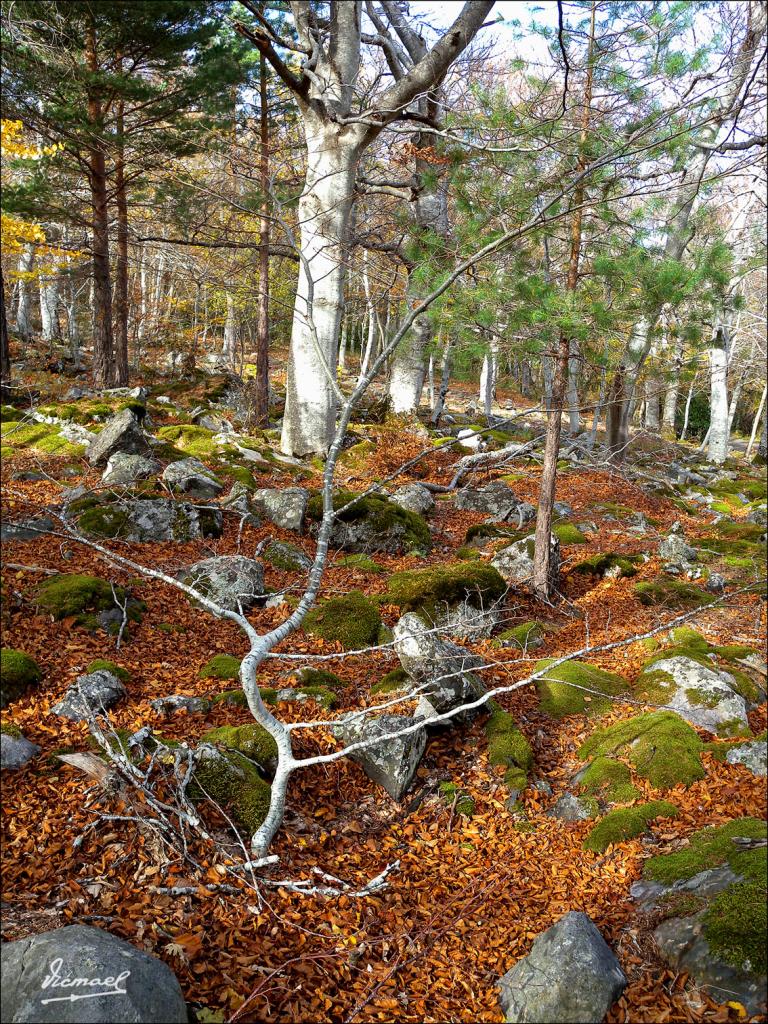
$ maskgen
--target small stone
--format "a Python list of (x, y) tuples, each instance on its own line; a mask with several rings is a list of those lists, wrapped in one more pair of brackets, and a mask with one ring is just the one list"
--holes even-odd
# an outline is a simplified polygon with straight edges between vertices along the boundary
[(717, 573), (710, 573), (705, 585), (705, 588), (708, 592), (716, 594), (723, 593), (726, 587), (727, 582), (723, 576)]
[(392, 734), (412, 724), (415, 720), (403, 715), (382, 714), (360, 718), (359, 714), (350, 721), (346, 721), (344, 715), (331, 730), (334, 736), (346, 746), (366, 740), (377, 740), (381, 741), (349, 754), (350, 758), (360, 764), (368, 777), (382, 786), (393, 799), (399, 801), (407, 790), (415, 774), (426, 746), (426, 732), (422, 727), (402, 736), (391, 738)]
[(169, 695), (150, 701), (150, 707), (159, 714), (167, 716), (183, 710), (189, 713), (207, 713), (212, 707), (210, 700), (201, 697), (182, 695)]
[(389, 498), (392, 502), (407, 510), (423, 515), (427, 514), (434, 508), (435, 502), (429, 490), (421, 484), (411, 483), (398, 488)]
[(223, 486), (214, 473), (196, 458), (188, 458), (169, 464), (163, 472), (163, 479), (173, 491), (180, 492), (203, 498), (214, 498), (223, 490)]
[(65, 717), (75, 721), (86, 721), (91, 715), (112, 707), (128, 693), (124, 684), (107, 670), (100, 670), (78, 677), (74, 685), (69, 688), (61, 701), (52, 707), (51, 712), (61, 717)]
[(3, 731), (0, 735), (0, 769), (4, 770), (21, 768), (29, 761), (40, 753), (41, 748), (20, 734), (17, 736)]
[(547, 812), (548, 817), (568, 822), (587, 820), (594, 817), (594, 813), (586, 801), (569, 792), (559, 798)]

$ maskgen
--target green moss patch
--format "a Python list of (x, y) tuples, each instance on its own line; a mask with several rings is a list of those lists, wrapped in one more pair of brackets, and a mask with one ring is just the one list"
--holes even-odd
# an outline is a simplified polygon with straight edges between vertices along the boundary
[(269, 732), (257, 723), (253, 722), (238, 726), (224, 726), (213, 729), (202, 737), (202, 742), (225, 747), (230, 750), (237, 751), (256, 761), (261, 765), (267, 765), (276, 758), (278, 754), (276, 742)]
[(351, 591), (346, 595), (328, 600), (308, 613), (304, 620), (303, 627), (307, 632), (329, 642), (339, 641), (344, 649), (360, 649), (376, 643), (381, 623), (378, 608), (360, 591)]
[(20, 696), (27, 688), (36, 684), (42, 679), (42, 673), (38, 664), (33, 658), (24, 652), (10, 648), (3, 648), (0, 652), (0, 707), (5, 707)]
[(578, 755), (584, 759), (597, 755), (604, 758), (614, 753), (627, 756), (640, 777), (645, 778), (656, 788), (667, 789), (679, 784), (688, 785), (706, 775), (699, 756), (704, 746), (694, 729), (675, 713), (664, 710), (637, 716), (596, 731), (581, 746)]
[(25, 449), (32, 449), (49, 455), (64, 456), (79, 456), (84, 454), (85, 450), (84, 446), (71, 443), (60, 434), (57, 426), (43, 423), (28, 423), (3, 421), (0, 425), (0, 434), (4, 447), (8, 447), (13, 451)]
[[(46, 578), (37, 587), (34, 594), (35, 603), (39, 609), (59, 620), (72, 616), (78, 616), (78, 621), (89, 614), (112, 609), (116, 606), (112, 586), (109, 582), (103, 579), (83, 574), (61, 574)], [(119, 602), (124, 602), (126, 594), (123, 588), (115, 585), (114, 590)]]
[(610, 571), (619, 570), (618, 575), (622, 577), (631, 577), (637, 574), (637, 565), (642, 563), (642, 557), (635, 555), (627, 555), (608, 552), (606, 553), (598, 553), (588, 558), (578, 562), (571, 569), (572, 573), (587, 575), (603, 576)]
[(455, 813), (467, 817), (472, 817), (475, 812), (476, 806), (473, 798), (461, 790), (459, 786), (451, 781), (446, 781), (439, 784), (438, 790), (442, 799), (448, 806), (452, 807)]
[(281, 541), (272, 541), (265, 549), (262, 555), (263, 560), (274, 567), (284, 571), (302, 571), (306, 569), (306, 562), (307, 556), (301, 548), (289, 542)]
[(587, 538), (576, 526), (570, 523), (556, 523), (552, 528), (552, 532), (559, 540), (562, 545), (582, 544), (587, 543)]
[(369, 556), (363, 553), (347, 555), (335, 562), (336, 565), (355, 569), (366, 573), (379, 574), (385, 571), (382, 566)]
[(533, 754), (530, 744), (517, 727), (512, 716), (496, 705), (493, 704), (491, 714), (486, 724), (485, 731), (488, 742), (488, 751), (489, 763), (493, 766), (502, 766), (507, 769), (504, 778), (509, 791), (522, 791), (527, 787), (528, 773), (533, 763)]
[(768, 837), (768, 827), (765, 822), (755, 818), (739, 818), (720, 826), (708, 827), (692, 835), (687, 846), (677, 852), (653, 857), (645, 862), (643, 874), (645, 878), (668, 885), (680, 880), (686, 880), (701, 872), (727, 863), (735, 873), (750, 881), (764, 881), (768, 864), (766, 847), (749, 850), (742, 850), (732, 842), (734, 837), (743, 837), (758, 840)]
[(765, 938), (768, 931), (768, 891), (764, 878), (762, 883), (745, 883), (731, 885), (724, 891), (715, 896), (703, 916), (704, 934), (714, 955), (739, 968), (763, 975), (768, 967)]
[(476, 524), (468, 528), (465, 535), (465, 545), (476, 548), (485, 546), (489, 541), (501, 538), (520, 539), (524, 534), (512, 528), (499, 526), (491, 523)]
[[(546, 678), (536, 680), (542, 710), (553, 717), (558, 718), (577, 713), (597, 714), (604, 713), (611, 705), (610, 696), (619, 696), (630, 688), (622, 677), (582, 662), (572, 661), (563, 663), (549, 670)], [(544, 659), (535, 664), (534, 671), (538, 672), (549, 668), (555, 659)]]
[(108, 659), (96, 659), (89, 664), (86, 670), (88, 674), (99, 671), (107, 671), (126, 684), (131, 680), (131, 672)]
[(161, 439), (186, 455), (204, 459), (220, 453), (220, 448), (213, 443), (214, 432), (199, 426), (188, 424), (161, 426), (155, 433)]
[(502, 646), (516, 648), (521, 650), (534, 649), (541, 646), (545, 640), (545, 627), (538, 621), (529, 621), (502, 632), (495, 637), (496, 642)]
[(332, 689), (343, 687), (347, 684), (339, 676), (332, 672), (322, 669), (308, 667), (302, 669), (295, 673), (297, 679), (302, 687), (306, 688), (311, 687), (324, 687)]
[(612, 803), (629, 803), (641, 796), (640, 792), (630, 783), (631, 776), (629, 768), (624, 764), (611, 758), (600, 755), (594, 759), (582, 776), (580, 784), (583, 792), (593, 796), (599, 796), (607, 802)]
[(415, 611), (423, 614), (434, 620), (448, 606), (464, 601), (471, 606), (479, 609), (486, 608), (501, 598), (508, 588), (503, 578), (493, 566), (485, 563), (457, 563), (450, 565), (395, 573), (390, 578), (387, 591), (387, 602), (397, 605), (403, 612)]
[(413, 680), (403, 668), (397, 668), (383, 676), (377, 683), (371, 686), (371, 694), (387, 693), (407, 689)]
[(660, 606), (670, 608), (680, 609), (700, 607), (711, 602), (712, 596), (693, 584), (683, 582), (664, 575), (659, 577), (654, 581), (637, 583), (634, 588), (634, 592), (643, 606)]
[(675, 805), (666, 801), (654, 801), (629, 808), (623, 808), (610, 812), (595, 825), (584, 841), (583, 849), (601, 853), (610, 845), (636, 837), (647, 831), (649, 824), (659, 818), (675, 817), (678, 811)]
[(241, 659), (225, 654), (219, 654), (211, 658), (198, 672), (198, 677), (202, 679), (212, 678), (222, 680), (235, 680), (239, 679)]
[(195, 769), (193, 781), (189, 791), (194, 800), (207, 795), (231, 814), (238, 824), (253, 834), (263, 822), (269, 810), (271, 788), (251, 763), (237, 752), (229, 751), (220, 758), (202, 759)]

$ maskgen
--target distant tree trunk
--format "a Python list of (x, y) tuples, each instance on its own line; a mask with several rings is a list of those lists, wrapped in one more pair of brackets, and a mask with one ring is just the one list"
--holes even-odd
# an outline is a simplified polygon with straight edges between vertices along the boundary
[(749, 460), (761, 419), (765, 409), (767, 388), (764, 386), (756, 415), (753, 421), (751, 434), (745, 456), (745, 460)]
[[(115, 318), (114, 345), (115, 349), (115, 359), (114, 384), (121, 387), (128, 385), (129, 376), (128, 353), (128, 326), (129, 304), (128, 271), (128, 242), (129, 234), (127, 197), (125, 183), (124, 144), (124, 103), (120, 99), (117, 104), (116, 122), (117, 142), (115, 166), (116, 243), (114, 312)], [(118, 66), (122, 69), (122, 58), (118, 58)]]
[(659, 382), (655, 374), (650, 376), (646, 379), (645, 386), (645, 405), (644, 426), (647, 431), (654, 433), (659, 433), (660, 429), (660, 405)]
[[(110, 386), (114, 376), (114, 356), (112, 326), (112, 299), (109, 254), (109, 226), (105, 150), (101, 99), (97, 91), (97, 84), (91, 83), (88, 89), (88, 113), (92, 142), (88, 152), (89, 180), (91, 199), (93, 302), (93, 377), (97, 387)], [(87, 26), (85, 56), (88, 69), (95, 77), (99, 71), (96, 43), (95, 17), (91, 12)]]
[(684, 348), (684, 340), (679, 334), (675, 343), (671, 379), (665, 395), (662, 420), (662, 434), (673, 440), (675, 436), (675, 424), (680, 384), (680, 377), (682, 368)]
[(708, 440), (708, 460), (716, 464), (721, 464), (726, 460), (728, 453), (728, 431), (727, 350), (728, 346), (727, 329), (722, 323), (717, 329), (709, 350), (711, 381), (710, 396), (710, 426)]
[(453, 337), (449, 334), (446, 338), (443, 349), (443, 354), (441, 372), (441, 381), (437, 399), (432, 410), (431, 421), (434, 426), (438, 425), (443, 413), (450, 382), (453, 345)]
[(80, 338), (76, 315), (76, 299), (77, 293), (74, 280), (70, 279), (68, 283), (67, 290), (66, 310), (67, 316), (67, 336), (70, 347), (70, 353), (76, 369), (80, 369), (81, 362), (80, 355)]
[(349, 318), (345, 316), (342, 326), (339, 351), (338, 364), (339, 371), (344, 371), (346, 368), (346, 358), (350, 332), (350, 325)]
[(428, 398), (430, 411), (434, 409), (435, 401), (435, 378), (434, 355), (432, 352), (429, 357), (427, 378), (428, 382)]
[(480, 399), (483, 404), (484, 414), (489, 425), (492, 418), (492, 407), (495, 400), (498, 375), (498, 343), (497, 339), (491, 339), (485, 354), (480, 379)]
[(60, 338), (60, 330), (58, 320), (58, 300), (59, 296), (58, 281), (57, 276), (45, 275), (41, 274), (39, 280), (39, 293), (41, 324), (41, 335), (44, 341), (51, 343), (56, 339)]
[(683, 424), (679, 440), (684, 441), (686, 436), (689, 422), (690, 408), (694, 391), (695, 381), (695, 375), (690, 384), (685, 404)]
[(752, 462), (757, 465), (766, 465), (766, 453), (768, 437), (767, 433), (768, 427), (768, 414), (764, 413), (763, 418), (761, 438), (758, 447), (757, 452)]
[(260, 184), (262, 202), (259, 228), (260, 232), (259, 253), (259, 296), (256, 345), (256, 383), (254, 399), (254, 420), (257, 426), (268, 426), (269, 404), (269, 250), (271, 229), (269, 192), (270, 188), (269, 173), (269, 114), (267, 84), (267, 69), (265, 57), (261, 53), (259, 62), (260, 82)]
[(571, 435), (577, 435), (581, 430), (580, 401), (578, 391), (578, 382), (580, 358), (579, 347), (577, 340), (571, 339), (570, 345), (568, 367), (568, 380), (567, 384), (569, 417), (569, 431)]
[(367, 340), (362, 351), (359, 378), (361, 381), (367, 374), (376, 340), (376, 312), (372, 298), (368, 268), (368, 257), (367, 250), (363, 250), (363, 261), (362, 278), (367, 310)]
[(530, 361), (523, 358), (521, 366), (521, 382), (520, 386), (522, 397), (529, 398), (533, 392), (533, 384)]
[(11, 374), (11, 366), (5, 302), (4, 280), (1, 268), (0, 271), (0, 396), (5, 403), (10, 396)]
[(543, 400), (545, 410), (548, 414), (552, 408), (552, 358), (548, 355), (544, 355), (542, 359)]
[(224, 362), (230, 369), (235, 367), (237, 355), (237, 336), (235, 316), (235, 308), (234, 297), (230, 292), (226, 292), (226, 317), (224, 331), (223, 351), (222, 353)]
[(605, 365), (602, 365), (601, 372), (598, 399), (594, 409), (593, 421), (590, 433), (589, 442), (589, 450), (594, 448), (605, 396), (607, 376), (607, 370)]
[(30, 283), (26, 276), (31, 273), (34, 261), (34, 247), (26, 244), (19, 257), (19, 275), (18, 300), (16, 316), (16, 332), (22, 340), (28, 340), (31, 335), (31, 294)]

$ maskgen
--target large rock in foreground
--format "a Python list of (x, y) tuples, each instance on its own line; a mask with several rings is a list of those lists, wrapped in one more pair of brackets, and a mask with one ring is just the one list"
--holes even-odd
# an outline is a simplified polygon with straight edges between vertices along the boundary
[(728, 736), (747, 731), (749, 727), (746, 700), (736, 691), (737, 681), (730, 673), (720, 669), (706, 667), (690, 657), (674, 656), (653, 661), (652, 670), (642, 674), (638, 679), (637, 688), (638, 694), (651, 697), (658, 703), (668, 706), (693, 725), (715, 734)]
[(627, 986), (627, 980), (615, 956), (590, 918), (582, 912), (570, 912), (549, 929), (536, 938), (530, 953), (505, 974), (499, 982), (501, 1006), (507, 1021), (521, 1024), (599, 1024)]
[[(425, 520), (418, 514), (404, 508), (380, 494), (372, 493), (357, 497), (349, 492), (337, 492), (333, 498), (333, 505), (338, 514), (331, 531), (330, 545), (347, 551), (361, 553), (373, 553), (378, 552), (396, 554), (410, 551), (427, 552), (431, 545), (431, 535)], [(321, 494), (315, 494), (309, 499), (306, 515), (312, 533), (316, 535), (323, 515), (323, 503)]]
[(3, 945), (1, 1015), (4, 1024), (30, 1024), (34, 1022), (58, 1024), (187, 1024), (187, 1009), (178, 981), (168, 965), (101, 929), (80, 925), (71, 925)]
[(152, 499), (122, 500), (115, 503), (92, 501), (82, 511), (76, 510), (76, 520), (78, 528), (88, 535), (137, 542), (185, 542), (206, 537), (220, 537), (223, 530), (223, 515), (219, 509), (196, 505), (191, 503), (162, 498)]
[(371, 745), (350, 753), (349, 757), (361, 765), (367, 776), (383, 787), (392, 798), (399, 801), (409, 786), (415, 774), (426, 746), (426, 730), (421, 728), (403, 736), (392, 738), (392, 734), (412, 724), (415, 720), (407, 716), (392, 714), (383, 714), (375, 717), (355, 718), (351, 721), (340, 720), (339, 724), (332, 727), (333, 735), (342, 741), (345, 746), (364, 741), (379, 740)]
[(129, 409), (124, 409), (109, 420), (100, 433), (87, 448), (86, 457), (92, 466), (105, 466), (111, 456), (120, 451), (132, 454), (150, 455), (150, 449), (146, 436), (136, 415)]
[(195, 587), (200, 593), (226, 610), (237, 611), (240, 607), (247, 608), (265, 598), (263, 566), (258, 562), (243, 556), (217, 556), (194, 563), (181, 573), (180, 577), (187, 585)]
[[(427, 685), (421, 692), (437, 713), (441, 714), (475, 700), (485, 692), (479, 677), (471, 671), (481, 665), (483, 660), (460, 646), (444, 640), (415, 613), (406, 613), (394, 627), (394, 646), (404, 670), (418, 683)], [(454, 717), (455, 722), (468, 719), (478, 714), (478, 708)]]

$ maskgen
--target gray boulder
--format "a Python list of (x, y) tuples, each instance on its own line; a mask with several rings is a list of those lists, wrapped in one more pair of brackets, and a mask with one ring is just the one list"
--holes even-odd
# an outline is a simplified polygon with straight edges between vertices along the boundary
[(214, 498), (223, 490), (223, 486), (214, 473), (196, 458), (187, 458), (168, 464), (163, 473), (163, 481), (175, 492), (180, 492), (203, 498)]
[(668, 535), (659, 545), (659, 554), (666, 562), (676, 566), (684, 567), (697, 560), (697, 551), (687, 543), (679, 523), (675, 521)]
[(67, 691), (62, 699), (51, 710), (53, 714), (76, 721), (87, 720), (91, 714), (112, 707), (128, 693), (124, 684), (107, 670), (99, 670), (92, 673), (80, 676)]
[(569, 518), (573, 515), (573, 508), (568, 502), (562, 501), (555, 501), (553, 505), (553, 512), (556, 516)]
[(191, 416), (193, 424), (218, 433), (230, 433), (235, 430), (230, 420), (217, 413), (209, 411), (202, 411)]
[[(443, 713), (475, 700), (485, 692), (481, 681), (471, 670), (482, 665), (482, 659), (459, 646), (444, 640), (415, 613), (408, 613), (402, 616), (394, 628), (394, 646), (404, 670), (419, 684), (425, 685), (421, 693), (439, 714)], [(480, 709), (474, 709), (455, 717), (453, 721), (465, 721), (475, 716)]]
[(582, 912), (570, 912), (534, 940), (532, 951), (502, 977), (499, 983), (501, 1007), (507, 1021), (517, 1024), (599, 1024), (625, 989), (627, 980), (615, 956), (590, 918)]
[(491, 522), (509, 521), (520, 527), (535, 518), (536, 513), (534, 507), (519, 500), (509, 486), (502, 481), (494, 481), (479, 488), (465, 487), (457, 492), (455, 503), (457, 509), (482, 512), (488, 515)]
[(270, 521), (280, 528), (301, 532), (304, 516), (309, 498), (309, 493), (306, 489), (298, 487), (290, 487), (281, 489), (262, 488), (255, 491), (252, 496), (252, 504)]
[(193, 564), (179, 574), (179, 578), (225, 609), (235, 611), (241, 606), (247, 608), (264, 599), (264, 574), (262, 565), (257, 561), (241, 556), (216, 556)]
[(16, 735), (3, 731), (0, 735), (0, 769), (19, 769), (39, 753), (41, 748), (27, 739), (22, 734)]
[(764, 503), (752, 509), (746, 517), (746, 521), (758, 525), (764, 526), (768, 525), (768, 506)]
[(421, 484), (411, 483), (402, 486), (392, 493), (390, 500), (404, 509), (423, 515), (427, 514), (434, 508), (435, 502), (429, 490)]
[(102, 483), (110, 485), (129, 485), (137, 480), (150, 477), (160, 472), (161, 466), (159, 462), (152, 458), (139, 454), (132, 454), (117, 450), (108, 460), (106, 468), (102, 476)]
[(768, 742), (764, 740), (756, 740), (736, 745), (730, 749), (726, 755), (727, 763), (743, 765), (756, 776), (765, 777), (768, 773)]
[(719, 594), (724, 592), (726, 587), (727, 581), (722, 575), (712, 572), (709, 575), (705, 584), (705, 590), (714, 594)]
[(1, 1015), (5, 1024), (70, 1024), (187, 1024), (187, 1009), (177, 978), (166, 964), (102, 929), (82, 925), (70, 925), (3, 945)]
[[(533, 575), (535, 543), (534, 537), (530, 536), (515, 542), (497, 552), (490, 563), (498, 570), (507, 583), (514, 585), (529, 584)], [(553, 533), (550, 537), (551, 557), (550, 562), (550, 579), (552, 588), (556, 589), (559, 583), (560, 569), (560, 541)]]
[(185, 542), (205, 537), (220, 537), (223, 529), (223, 516), (220, 510), (167, 499), (133, 499), (121, 501), (114, 505), (106, 504), (102, 506), (104, 513), (100, 523), (98, 518), (94, 521), (92, 511), (88, 518), (86, 532), (113, 537), (132, 542), (151, 542), (168, 541)]
[(568, 822), (586, 820), (594, 817), (594, 812), (587, 801), (570, 793), (564, 793), (547, 812), (548, 817)]
[(150, 705), (155, 712), (166, 717), (181, 711), (189, 713), (206, 713), (211, 710), (212, 704), (207, 698), (185, 695), (168, 695), (150, 701)]
[[(655, 677), (654, 685), (663, 688), (663, 703), (693, 725), (715, 734), (729, 734), (738, 728), (748, 729), (747, 706), (743, 697), (736, 692), (736, 680), (726, 671), (714, 668), (708, 668), (685, 656), (676, 656), (653, 662), (652, 671), (666, 673), (667, 678), (660, 681)], [(638, 685), (642, 689), (643, 677), (639, 676)]]
[(129, 409), (124, 409), (108, 420), (101, 432), (89, 445), (85, 455), (92, 466), (104, 466), (115, 452), (121, 451), (131, 454), (149, 454), (149, 446), (146, 436), (136, 415)]
[(276, 540), (269, 543), (263, 553), (264, 560), (276, 568), (286, 571), (308, 571), (314, 562), (303, 550), (296, 545), (282, 541)]
[(350, 716), (342, 716), (338, 724), (332, 727), (332, 734), (346, 746), (363, 741), (378, 741), (369, 746), (352, 752), (348, 756), (362, 767), (368, 777), (383, 787), (392, 798), (399, 801), (409, 786), (415, 774), (426, 746), (427, 739), (425, 730), (421, 728), (403, 736), (393, 738), (391, 734), (412, 724), (416, 720), (404, 715), (382, 714), (377, 716), (357, 717), (350, 721), (345, 720)]

